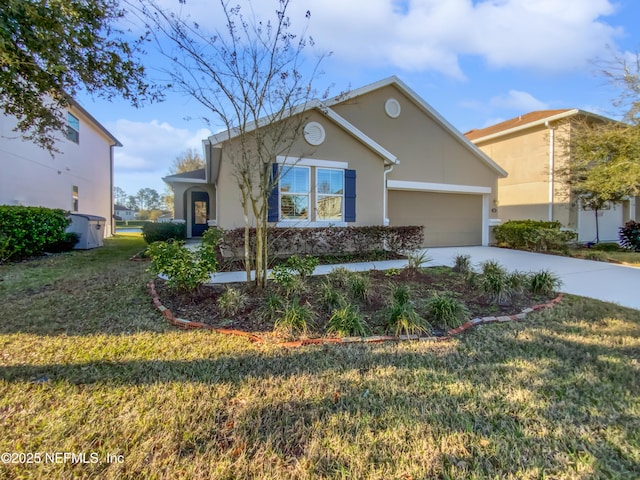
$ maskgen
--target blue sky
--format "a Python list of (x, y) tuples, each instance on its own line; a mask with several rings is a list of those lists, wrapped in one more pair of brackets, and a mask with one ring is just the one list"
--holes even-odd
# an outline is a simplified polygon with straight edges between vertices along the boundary
[[(640, 48), (640, 2), (633, 0), (292, 0), (289, 12), (294, 30), (306, 26), (316, 45), (307, 51), (311, 57), (322, 52), (333, 52), (322, 63), (324, 74), (315, 84), (321, 90), (332, 84), (331, 94), (337, 94), (346, 89), (359, 87), (396, 74), (428, 102), (461, 132), (484, 127), (534, 110), (564, 108), (578, 108), (613, 117), (617, 116), (610, 102), (617, 95), (600, 74), (594, 60), (611, 58), (613, 54), (631, 56)], [(201, 118), (210, 114), (193, 100), (181, 94), (168, 91), (166, 102), (136, 109), (121, 101), (109, 102), (80, 95), (77, 99), (124, 144), (115, 154), (115, 183), (131, 195), (145, 186), (162, 192), (165, 188), (162, 178), (177, 155), (187, 148), (201, 148), (201, 140), (210, 133)], [(210, 0), (188, 0), (181, 10), (214, 29), (216, 1)], [(277, 0), (255, 0), (253, 7), (259, 17), (268, 17), (276, 8)], [(145, 59), (152, 68), (159, 60), (151, 44)], [(174, 8), (179, 0), (160, 0), (161, 4)], [(304, 19), (306, 10), (312, 11), (308, 25)]]

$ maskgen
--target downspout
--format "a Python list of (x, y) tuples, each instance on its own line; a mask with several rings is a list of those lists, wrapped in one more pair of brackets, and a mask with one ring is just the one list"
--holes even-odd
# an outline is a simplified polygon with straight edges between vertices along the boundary
[(384, 170), (383, 179), (383, 226), (389, 226), (388, 210), (387, 212), (388, 206), (388, 200), (387, 195), (388, 197), (387, 182), (387, 175), (393, 171), (394, 165), (385, 166)]
[(555, 160), (554, 156), (555, 142), (555, 132), (554, 128), (550, 125), (549, 121), (545, 121), (545, 127), (549, 128), (550, 135), (549, 140), (549, 170), (548, 179), (549, 185), (548, 218), (549, 222), (553, 221), (554, 193), (554, 178)]

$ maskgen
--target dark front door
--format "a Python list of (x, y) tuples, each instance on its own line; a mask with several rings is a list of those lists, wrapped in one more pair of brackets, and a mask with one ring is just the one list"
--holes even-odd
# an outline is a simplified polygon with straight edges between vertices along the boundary
[(209, 194), (206, 192), (191, 192), (192, 206), (192, 236), (197, 237), (202, 236), (205, 231), (208, 227), (207, 221), (209, 217)]

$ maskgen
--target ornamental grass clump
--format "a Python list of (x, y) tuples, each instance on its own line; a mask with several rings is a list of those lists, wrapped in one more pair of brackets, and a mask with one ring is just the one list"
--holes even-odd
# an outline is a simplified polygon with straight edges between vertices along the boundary
[(369, 277), (363, 274), (359, 274), (354, 273), (350, 277), (348, 281), (348, 285), (350, 293), (353, 299), (356, 300), (367, 302), (370, 300), (372, 294), (371, 285), (371, 281)]
[(328, 281), (324, 280), (320, 285), (318, 294), (320, 305), (326, 312), (330, 312), (334, 310), (342, 307), (347, 303), (343, 293), (335, 287)]
[(281, 316), (275, 320), (274, 330), (290, 335), (307, 333), (309, 324), (315, 319), (315, 313), (309, 302), (301, 303), (299, 298), (296, 297), (285, 304)]
[(463, 274), (467, 274), (472, 271), (471, 259), (470, 255), (457, 255), (454, 259), (454, 265), (452, 269), (455, 272)]
[(544, 270), (530, 274), (529, 287), (530, 292), (536, 295), (543, 295), (548, 296), (553, 295), (558, 288), (562, 285), (562, 282), (558, 276), (547, 270)]
[(388, 320), (388, 328), (394, 331), (396, 337), (404, 333), (407, 336), (414, 334), (426, 333), (430, 330), (430, 326), (426, 320), (418, 314), (410, 298), (411, 294), (409, 288), (405, 285), (398, 285), (393, 288), (391, 301), (385, 312)]
[(329, 320), (327, 327), (327, 333), (342, 336), (365, 336), (367, 333), (367, 326), (356, 306), (349, 304), (341, 308), (335, 310)]
[(217, 305), (223, 315), (228, 316), (233, 316), (246, 307), (248, 298), (244, 293), (237, 289), (228, 286), (220, 296), (217, 301)]
[(428, 317), (437, 325), (446, 329), (450, 329), (458, 327), (468, 320), (470, 315), (469, 311), (465, 305), (457, 299), (449, 292), (441, 293), (434, 292), (430, 298), (426, 302), (426, 308)]
[(483, 295), (493, 302), (500, 304), (506, 304), (510, 302), (513, 294), (513, 290), (511, 286), (510, 276), (505, 268), (500, 265), (496, 260), (489, 260), (481, 264), (482, 273), (479, 280), (479, 287)]

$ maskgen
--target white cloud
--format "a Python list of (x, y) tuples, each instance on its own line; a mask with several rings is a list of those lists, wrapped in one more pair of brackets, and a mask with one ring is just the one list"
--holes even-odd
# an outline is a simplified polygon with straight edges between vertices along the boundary
[(124, 146), (115, 150), (114, 159), (115, 183), (130, 194), (135, 193), (138, 189), (147, 187), (162, 191), (164, 187), (162, 179), (166, 174), (174, 159), (188, 148), (194, 148), (200, 153), (202, 149), (202, 140), (211, 134), (209, 130), (202, 128), (194, 131), (175, 127), (168, 123), (155, 120), (148, 122), (138, 122), (121, 119), (107, 127)]
[[(307, 25), (304, 16), (307, 10), (312, 11), (308, 32), (315, 40), (319, 48), (334, 51), (334, 58), (371, 67), (393, 67), (407, 71), (434, 70), (452, 77), (463, 78), (465, 74), (460, 64), (461, 57), (466, 55), (479, 56), (495, 68), (516, 67), (555, 72), (586, 68), (588, 60), (606, 53), (606, 45), (615, 45), (615, 39), (623, 34), (622, 30), (606, 23), (603, 18), (615, 13), (613, 0), (445, 0), (414, 0), (410, 1), (388, 0), (308, 0), (304, 2), (292, 2), (289, 11), (294, 31)], [(183, 12), (209, 27), (221, 28), (220, 15), (213, 14), (209, 0), (191, 0), (181, 7)], [(276, 1), (253, 1), (253, 9), (257, 17), (264, 18), (275, 13)], [(174, 0), (163, 0), (166, 6), (175, 5)], [(239, 0), (240, 4), (245, 4), (244, 11), (250, 13), (245, 1)]]
[(516, 90), (510, 90), (507, 94), (494, 97), (490, 100), (490, 105), (498, 108), (512, 110), (516, 110), (524, 113), (525, 112), (548, 109), (549, 105), (537, 99), (530, 94), (529, 93)]

